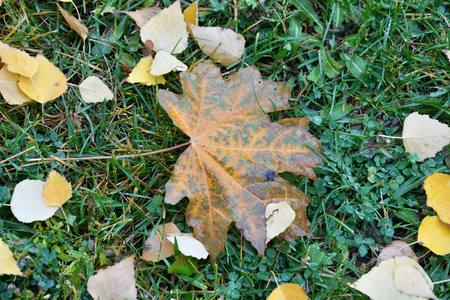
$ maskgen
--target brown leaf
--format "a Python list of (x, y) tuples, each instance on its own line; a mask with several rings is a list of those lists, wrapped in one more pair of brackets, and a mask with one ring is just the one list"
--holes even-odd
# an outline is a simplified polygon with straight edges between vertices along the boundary
[(136, 23), (139, 27), (141, 27), (145, 25), (151, 18), (158, 14), (161, 10), (159, 7), (153, 6), (151, 7), (145, 8), (140, 10), (132, 11), (121, 11), (121, 12), (126, 14), (132, 18)]
[(142, 52), (141, 50), (142, 55), (146, 56), (150, 56), (152, 53), (154, 45), (152, 41), (150, 40), (146, 40), (144, 44), (145, 46), (142, 50)]
[(68, 11), (67, 11), (57, 4), (60, 11), (64, 18), (72, 29), (85, 41), (89, 34), (89, 31), (87, 27), (79, 20), (73, 16), (69, 15)]
[(109, 300), (121, 300), (125, 299), (132, 300), (137, 299), (137, 290), (135, 285), (134, 254), (118, 263), (105, 269), (100, 270), (96, 275), (90, 277), (87, 284), (87, 289), (88, 291), (94, 299)]
[(157, 227), (154, 235), (147, 238), (141, 259), (146, 261), (159, 262), (163, 257), (165, 258), (169, 257), (174, 254), (174, 247), (173, 243), (168, 240), (167, 237), (168, 234), (177, 233), (182, 233), (173, 222), (169, 223), (163, 224)]
[(410, 258), (415, 260), (417, 263), (418, 259), (414, 252), (409, 246), (408, 244), (402, 241), (396, 240), (398, 241), (393, 241), (393, 242), (382, 249), (379, 255), (376, 265), (378, 266), (381, 262), (395, 257), (402, 256), (406, 256)]
[(310, 199), (277, 174), (286, 171), (316, 179), (313, 169), (321, 163), (321, 159), (311, 148), (320, 148), (320, 142), (306, 131), (309, 118), (294, 118), (272, 122), (266, 113), (290, 108), (288, 102), (290, 90), (283, 84), (261, 79), (259, 71), (253, 67), (242, 69), (227, 80), (223, 80), (219, 69), (209, 62), (199, 64), (191, 73), (180, 72), (184, 95), (180, 96), (165, 90), (158, 91), (158, 99), (177, 127), (191, 137), (191, 144), (179, 158), (172, 177), (166, 185), (165, 203), (176, 204), (185, 196), (191, 199), (186, 211), (187, 223), (194, 228), (194, 237), (203, 243), (214, 261), (223, 249), (229, 225), (234, 221), (246, 239), (250, 241), (260, 254), (264, 253), (266, 244), (265, 209), (268, 204), (286, 201), (296, 212), (295, 220), (282, 236), (286, 239), (294, 239), (299, 236), (308, 234), (310, 224), (306, 217), (305, 209)]

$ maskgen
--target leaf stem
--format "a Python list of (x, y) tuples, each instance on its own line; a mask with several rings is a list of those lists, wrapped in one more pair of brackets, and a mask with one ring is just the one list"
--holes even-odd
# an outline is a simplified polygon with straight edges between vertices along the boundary
[(175, 149), (190, 145), (192, 141), (189, 141), (184, 143), (171, 147), (154, 151), (145, 152), (137, 154), (119, 155), (98, 156), (84, 157), (61, 158), (55, 157), (45, 158), (39, 159), (41, 158), (30, 159), (29, 161), (31, 162), (42, 161), (48, 162), (46, 161), (77, 161), (94, 160), (118, 158), (131, 158), (152, 155), (159, 153), (167, 152)]
[(2, 165), (4, 163), (8, 162), (8, 161), (13, 159), (26, 153), (36, 148), (34, 147), (36, 146), (33, 146), (29, 148), (14, 155), (8, 158), (1, 161), (0, 160), (0, 165)]

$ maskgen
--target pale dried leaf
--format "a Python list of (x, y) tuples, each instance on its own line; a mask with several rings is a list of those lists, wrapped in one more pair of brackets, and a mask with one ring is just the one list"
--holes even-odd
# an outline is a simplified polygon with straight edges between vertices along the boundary
[(140, 10), (132, 11), (121, 11), (121, 12), (126, 14), (132, 18), (136, 23), (139, 27), (143, 27), (150, 19), (156, 15), (161, 12), (161, 8), (154, 6), (146, 8)]
[(450, 127), (436, 120), (432, 119), (427, 115), (421, 115), (415, 111), (405, 119), (402, 137), (406, 151), (412, 153), (416, 153), (419, 157), (419, 161), (423, 161), (424, 159), (434, 157), (436, 153), (443, 149), (442, 148), (450, 143)]
[(271, 203), (266, 206), (265, 216), (266, 220), (266, 226), (267, 236), (266, 243), (267, 243), (276, 236), (282, 233), (291, 225), (294, 220), (296, 216), (295, 212), (287, 202), (284, 201), (276, 203)]
[(105, 269), (100, 270), (96, 275), (90, 277), (87, 284), (87, 289), (88, 291), (94, 299), (107, 300), (125, 300), (123, 299), (133, 300), (137, 299), (137, 290), (135, 285), (134, 254), (118, 263)]
[(69, 15), (68, 11), (67, 11), (57, 4), (60, 11), (66, 21), (73, 30), (85, 41), (89, 34), (89, 31), (87, 27), (79, 20), (73, 16)]
[(158, 76), (166, 74), (172, 71), (186, 71), (188, 67), (174, 56), (163, 50), (159, 50), (156, 54), (152, 64), (150, 68), (150, 73), (155, 76)]
[(180, 252), (186, 256), (190, 256), (194, 257), (198, 259), (204, 259), (208, 257), (208, 253), (203, 244), (199, 241), (194, 238), (192, 233), (181, 233), (177, 234), (170, 234), (166, 237), (170, 242), (175, 243), (176, 238), (178, 246)]
[(0, 238), (0, 275), (6, 274), (7, 275), (15, 275), (22, 276), (23, 274), (18, 267), (17, 264), (16, 260), (14, 258), (13, 254), (6, 243)]
[(229, 66), (240, 60), (244, 52), (245, 44), (245, 40), (243, 36), (229, 29), (225, 29), (220, 27), (201, 27), (190, 24), (189, 26), (199, 46), (204, 53), (224, 65)]
[(42, 196), (45, 183), (39, 180), (24, 180), (17, 184), (14, 190), (11, 200), (11, 210), (15, 217), (21, 222), (28, 223), (40, 220), (41, 221), (45, 220), (53, 216), (59, 207), (50, 207), (45, 205)]
[(442, 50), (442, 52), (446, 55), (448, 60), (450, 61), (450, 50)]
[(164, 224), (159, 225), (155, 231), (154, 235), (147, 238), (141, 259), (146, 261), (159, 262), (163, 257), (165, 258), (169, 257), (174, 254), (174, 247), (173, 243), (168, 240), (167, 237), (168, 234), (177, 233), (182, 233), (173, 222)]
[(29, 55), (25, 52), (12, 47), (0, 41), (0, 53), (1, 61), (6, 64), (6, 66), (10, 72), (19, 74), (23, 76), (31, 77), (37, 73), (39, 66), (39, 62), (34, 58)]
[(28, 96), (24, 94), (20, 88), (19, 89), (18, 83), (20, 75), (16, 73), (13, 73), (8, 70), (6, 66), (3, 66), (0, 71), (0, 92), (7, 103), (11, 105), (20, 105), (32, 101)]
[(80, 94), (83, 100), (87, 103), (97, 103), (102, 102), (106, 99), (107, 100), (111, 100), (114, 98), (114, 94), (111, 91), (102, 80), (95, 76), (90, 76), (83, 81), (79, 86)]
[(414, 252), (409, 246), (408, 244), (402, 241), (394, 241), (393, 242), (382, 249), (379, 255), (376, 265), (378, 266), (382, 261), (387, 260), (393, 258), (397, 256), (406, 256), (418, 261), (418, 259)]
[(162, 10), (159, 14), (149, 20), (141, 29), (140, 33), (142, 42), (145, 43), (145, 41), (150, 40), (155, 44), (153, 50), (156, 52), (163, 50), (175, 54), (179, 53), (186, 49), (188, 42), (188, 33), (182, 12), (181, 11), (180, 1), (177, 1), (167, 8)]

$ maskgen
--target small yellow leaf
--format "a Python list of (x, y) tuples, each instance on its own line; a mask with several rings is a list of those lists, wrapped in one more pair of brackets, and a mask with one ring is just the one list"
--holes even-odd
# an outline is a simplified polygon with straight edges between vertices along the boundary
[(23, 274), (18, 267), (13, 255), (13, 254), (6, 243), (0, 238), (0, 275), (6, 274), (7, 275), (17, 275), (22, 276)]
[(20, 76), (19, 81), (19, 87), (26, 95), (37, 102), (44, 103), (59, 97), (67, 90), (67, 80), (63, 73), (54, 65), (42, 55), (37, 55), (36, 58), (39, 63), (39, 68), (36, 74), (31, 78)]
[(69, 15), (68, 11), (67, 11), (57, 4), (60, 11), (64, 18), (72, 29), (76, 31), (79, 36), (85, 41), (89, 34), (89, 31), (87, 27), (79, 20), (73, 16)]
[(174, 245), (167, 238), (167, 234), (178, 233), (182, 233), (173, 222), (169, 222), (158, 226), (155, 231), (155, 234), (147, 239), (145, 242), (145, 247), (142, 255), (140, 258), (145, 261), (149, 261), (156, 262), (160, 261), (163, 257), (165, 258), (169, 257), (175, 253), (174, 249)]
[(163, 50), (159, 50), (156, 54), (152, 64), (150, 68), (150, 73), (155, 76), (158, 76), (166, 74), (172, 71), (186, 71), (188, 67), (174, 56)]
[(275, 289), (269, 296), (266, 300), (308, 300), (305, 290), (298, 285), (296, 284), (283, 284)]
[(107, 100), (113, 100), (114, 95), (111, 91), (105, 84), (102, 80), (95, 76), (90, 76), (83, 81), (79, 86), (80, 93), (83, 100), (87, 103), (97, 103), (102, 102), (106, 99)]
[(432, 173), (434, 174), (430, 175), (425, 179), (423, 187), (425, 189), (427, 196), (427, 205), (433, 208), (437, 213), (441, 221), (450, 224), (450, 175), (437, 173)]
[(229, 29), (218, 27), (202, 27), (193, 25), (189, 25), (198, 44), (201, 49), (205, 54), (218, 61), (225, 66), (229, 66), (240, 60), (244, 52), (245, 44), (245, 40), (243, 36)]
[(158, 14), (149, 20), (141, 29), (140, 33), (142, 42), (144, 43), (148, 40), (151, 40), (154, 44), (153, 50), (156, 52), (160, 50), (164, 50), (170, 53), (175, 54), (179, 53), (185, 50), (188, 44), (188, 33), (182, 12), (181, 11), (180, 1), (176, 1), (172, 5), (165, 9), (164, 9)]
[(152, 75), (149, 71), (151, 67), (153, 62), (153, 58), (151, 56), (142, 58), (129, 75), (127, 81), (131, 83), (143, 83), (149, 86), (157, 84), (165, 84), (165, 80), (163, 76), (156, 76)]
[(33, 101), (21, 91), (18, 85), (19, 78), (20, 74), (10, 72), (5, 65), (0, 71), (0, 92), (7, 103), (11, 105), (19, 105), (28, 102)]
[(437, 216), (426, 216), (423, 220), (419, 228), (418, 233), (418, 241), (422, 242), (423, 246), (427, 247), (433, 252), (438, 255), (445, 255), (450, 253), (450, 225), (442, 222)]
[(72, 190), (71, 186), (64, 177), (57, 172), (52, 170), (49, 175), (44, 187), (42, 197), (43, 195), (43, 200), (45, 205), (52, 207), (60, 207), (71, 198), (72, 194)]
[(187, 29), (190, 35), (193, 36), (192, 30), (189, 28), (189, 24), (198, 25), (198, 1), (195, 1), (195, 2), (185, 9), (183, 13), (184, 17), (184, 21), (188, 24)]
[(29, 55), (25, 52), (14, 48), (0, 41), (0, 56), (3, 63), (5, 63), (7, 67), (10, 72), (17, 73), (23, 76), (31, 77), (37, 73), (39, 66), (39, 62), (34, 58)]

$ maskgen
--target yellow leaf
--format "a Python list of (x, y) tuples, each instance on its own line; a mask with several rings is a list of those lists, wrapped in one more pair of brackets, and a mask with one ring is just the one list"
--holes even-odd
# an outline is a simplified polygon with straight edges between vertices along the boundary
[(149, 20), (141, 29), (140, 33), (142, 42), (144, 43), (148, 40), (151, 40), (154, 44), (153, 50), (156, 52), (160, 50), (164, 50), (170, 53), (175, 54), (179, 53), (186, 49), (188, 42), (188, 33), (182, 12), (181, 11), (180, 1), (176, 1), (170, 6)]
[(202, 27), (193, 25), (189, 25), (200, 48), (205, 54), (218, 61), (225, 66), (229, 66), (240, 60), (244, 52), (245, 44), (245, 40), (243, 36), (229, 29), (218, 27)]
[(152, 64), (150, 68), (150, 73), (155, 76), (158, 76), (166, 74), (172, 71), (186, 71), (188, 67), (174, 56), (163, 50), (159, 50), (156, 54)]
[(161, 84), (165, 84), (165, 80), (163, 76), (155, 76), (150, 73), (150, 69), (153, 62), (153, 58), (151, 56), (142, 58), (129, 75), (127, 81), (131, 83), (143, 83), (149, 86), (151, 85), (155, 85), (156, 83)]
[(283, 284), (275, 289), (269, 296), (266, 300), (308, 300), (306, 293), (303, 288), (296, 284)]
[(79, 36), (85, 41), (85, 40), (88, 36), (89, 32), (88, 28), (79, 20), (73, 16), (69, 15), (68, 11), (67, 11), (57, 4), (60, 11), (64, 18), (72, 29), (76, 31)]
[(190, 29), (189, 24), (198, 25), (198, 1), (195, 1), (195, 2), (185, 9), (183, 13), (184, 19), (184, 21), (188, 24), (187, 29), (190, 35), (193, 36), (192, 30)]
[(13, 254), (6, 243), (0, 238), (0, 275), (6, 274), (9, 275), (17, 275), (22, 276), (23, 274), (18, 267), (13, 255)]
[(72, 190), (71, 186), (63, 176), (56, 172), (53, 169), (50, 173), (43, 190), (43, 195), (42, 193), (44, 203), (46, 206), (55, 207), (60, 207), (71, 198), (72, 194)]
[(419, 228), (418, 235), (418, 239), (424, 246), (428, 248), (433, 252), (438, 255), (445, 255), (450, 253), (450, 225), (442, 222), (437, 216), (426, 216), (423, 220)]
[(434, 174), (430, 175), (425, 179), (423, 187), (425, 189), (427, 196), (427, 205), (433, 208), (437, 213), (441, 221), (450, 224), (450, 175), (437, 173), (432, 173)]
[(6, 64), (7, 67), (10, 72), (17, 73), (23, 76), (30, 77), (36, 74), (39, 66), (39, 62), (34, 58), (29, 55), (25, 52), (14, 48), (0, 41), (0, 55), (2, 62)]
[(436, 120), (432, 119), (427, 115), (421, 115), (416, 112), (411, 114), (405, 119), (402, 137), (406, 152), (415, 153), (420, 157), (418, 161), (422, 161), (427, 158), (434, 157), (436, 153), (440, 151), (445, 146), (450, 143), (450, 127)]
[(83, 81), (79, 86), (80, 94), (83, 100), (87, 103), (95, 103), (102, 102), (106, 99), (107, 100), (113, 100), (114, 95), (111, 91), (105, 84), (102, 80), (95, 76), (90, 76)]
[(21, 91), (18, 85), (19, 78), (20, 74), (10, 72), (5, 65), (0, 71), (0, 92), (7, 103), (11, 105), (19, 105), (28, 102), (33, 101)]
[(59, 97), (67, 90), (67, 80), (63, 73), (54, 65), (42, 55), (37, 55), (36, 58), (39, 63), (39, 68), (36, 74), (31, 78), (20, 76), (19, 81), (19, 87), (26, 95), (37, 102), (44, 103)]
[(169, 257), (175, 253), (174, 249), (174, 245), (167, 239), (167, 235), (173, 233), (182, 233), (173, 222), (170, 222), (165, 224), (159, 225), (156, 229), (154, 235), (147, 238), (141, 259), (146, 261), (159, 262), (163, 257), (165, 258)]

